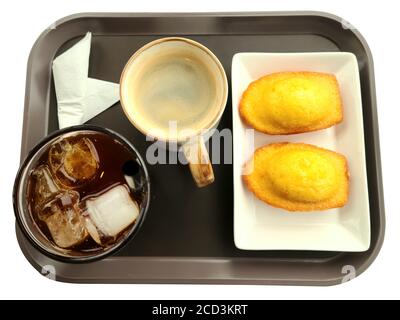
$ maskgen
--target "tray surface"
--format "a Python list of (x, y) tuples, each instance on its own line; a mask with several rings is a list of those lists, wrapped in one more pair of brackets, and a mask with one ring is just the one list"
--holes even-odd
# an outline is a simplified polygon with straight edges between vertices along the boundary
[[(152, 195), (149, 212), (141, 230), (135, 239), (114, 256), (99, 262), (81, 265), (72, 265), (54, 261), (37, 252), (23, 237), (17, 227), (17, 234), (22, 251), (35, 268), (41, 271), (45, 265), (55, 266), (57, 280), (73, 282), (188, 283), (228, 283), (328, 285), (340, 283), (349, 265), (353, 267), (357, 275), (364, 271), (376, 257), (383, 242), (384, 219), (374, 81), (372, 59), (366, 43), (355, 30), (345, 29), (337, 17), (321, 13), (241, 13), (240, 14), (80, 14), (63, 19), (42, 34), (32, 49), (28, 66), (23, 138), (22, 143), (22, 159), (41, 138), (58, 128), (56, 98), (51, 73), (51, 63), (53, 58), (73, 45), (88, 31), (93, 32), (89, 77), (117, 82), (125, 63), (134, 52), (144, 44), (160, 37), (178, 35), (196, 40), (210, 48), (221, 61), (230, 80), (232, 56), (238, 52), (272, 52), (347, 51), (355, 54), (359, 63), (362, 96), (371, 220), (371, 249), (363, 253), (292, 251), (243, 251), (235, 248), (233, 238), (233, 169), (231, 164), (214, 165), (216, 182), (205, 189), (197, 189), (187, 168), (181, 165), (148, 165), (152, 186)], [(134, 143), (143, 158), (150, 143), (145, 141), (145, 137), (130, 124), (119, 103), (87, 122), (113, 129)], [(218, 129), (232, 128), (231, 97)]]

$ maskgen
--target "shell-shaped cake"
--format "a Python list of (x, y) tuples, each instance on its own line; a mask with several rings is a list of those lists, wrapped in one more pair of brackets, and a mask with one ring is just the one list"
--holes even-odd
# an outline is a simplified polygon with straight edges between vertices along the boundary
[(328, 209), (344, 206), (348, 200), (349, 182), (347, 162), (344, 156), (335, 152), (311, 145), (299, 143), (277, 143), (265, 146), (256, 150), (252, 158), (246, 165), (243, 177), (245, 184), (259, 199), (273, 206), (292, 211), (311, 211)]
[(332, 74), (313, 72), (282, 72), (267, 75), (251, 83), (243, 94), (240, 102), (239, 111), (242, 118), (246, 123), (258, 131), (273, 135), (282, 134), (290, 134), (308, 132), (327, 128), (341, 122), (343, 117), (342, 110), (342, 104), (339, 86), (336, 77)]

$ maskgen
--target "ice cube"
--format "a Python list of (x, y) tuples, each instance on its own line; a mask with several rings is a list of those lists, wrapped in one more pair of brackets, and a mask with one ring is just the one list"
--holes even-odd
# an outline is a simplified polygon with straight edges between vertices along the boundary
[(69, 248), (77, 245), (83, 242), (88, 236), (85, 226), (84, 219), (81, 214), (78, 206), (79, 198), (79, 193), (72, 191), (66, 191), (58, 195), (44, 206), (40, 214), (40, 219), (45, 222), (56, 245), (62, 248)]
[(128, 187), (123, 185), (119, 185), (110, 189), (99, 196), (86, 200), (85, 204), (86, 210), (86, 226), (88, 231), (92, 237), (97, 243), (102, 244), (104, 238), (114, 238), (134, 222), (137, 218), (139, 214), (139, 205), (131, 198)]
[(34, 183), (34, 205), (35, 211), (38, 211), (46, 202), (51, 200), (60, 190), (55, 183), (49, 169), (46, 165), (41, 165), (32, 172), (32, 175)]
[(95, 175), (99, 166), (98, 154), (92, 142), (89, 138), (82, 138), (76, 141), (66, 138), (56, 143), (50, 148), (49, 155), (49, 162), (53, 173), (63, 186), (70, 187), (70, 188), (77, 187), (93, 178)]

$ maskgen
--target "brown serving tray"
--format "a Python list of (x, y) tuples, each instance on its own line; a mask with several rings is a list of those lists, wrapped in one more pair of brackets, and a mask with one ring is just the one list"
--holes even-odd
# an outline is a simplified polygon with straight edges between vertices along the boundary
[[(204, 189), (196, 189), (188, 169), (178, 165), (162, 165), (148, 166), (152, 184), (152, 195), (149, 212), (141, 230), (135, 239), (116, 255), (102, 261), (86, 264), (68, 264), (49, 259), (32, 247), (17, 228), (17, 235), (22, 251), (33, 266), (41, 272), (44, 266), (53, 265), (56, 271), (56, 279), (60, 281), (86, 283), (204, 283), (251, 284), (331, 285), (341, 283), (343, 278), (353, 267), (357, 275), (365, 271), (377, 256), (383, 243), (385, 223), (374, 78), (372, 56), (365, 41), (360, 34), (341, 19), (330, 14), (313, 12), (269, 12), (265, 13), (182, 13), (178, 14), (94, 13), (77, 14), (60, 20), (44, 31), (35, 44), (29, 57), (22, 143), (22, 159), (41, 138), (58, 128), (56, 100), (51, 71), (53, 58), (75, 43), (89, 30), (93, 33), (89, 76), (118, 83), (124, 64), (136, 50), (149, 41), (166, 36), (185, 36), (201, 42), (212, 50), (222, 62), (229, 80), (232, 56), (238, 52), (278, 52), (345, 51), (354, 53), (358, 59), (361, 83), (372, 236), (370, 251), (360, 253), (291, 251), (243, 251), (235, 248), (233, 240), (233, 165), (214, 165), (216, 180), (214, 184)], [(119, 103), (88, 122), (115, 130), (131, 141), (143, 156), (150, 142), (128, 122)], [(231, 99), (218, 128), (232, 128)]]

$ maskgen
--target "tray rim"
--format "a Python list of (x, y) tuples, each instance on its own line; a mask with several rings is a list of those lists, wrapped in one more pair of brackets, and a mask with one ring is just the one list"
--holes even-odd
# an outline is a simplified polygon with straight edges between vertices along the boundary
[[(57, 20), (42, 32), (32, 46), (29, 56), (27, 66), (24, 107), (22, 138), (20, 157), (22, 161), (29, 150), (25, 137), (28, 131), (28, 112), (30, 103), (31, 73), (35, 53), (46, 35), (56, 28), (71, 21), (84, 18), (137, 18), (146, 17), (157, 18), (174, 17), (178, 18), (187, 17), (255, 17), (288, 16), (292, 17), (301, 16), (309, 16), (322, 18), (343, 24), (348, 20), (327, 12), (307, 11), (275, 11), (221, 12), (143, 12), (138, 13), (130, 12), (84, 12), (72, 14)], [(357, 277), (364, 273), (376, 259), (382, 247), (384, 241), (386, 224), (382, 177), (379, 136), (379, 122), (378, 122), (374, 65), (371, 51), (365, 39), (357, 29), (351, 27), (349, 30), (359, 41), (368, 59), (367, 67), (370, 75), (368, 80), (370, 89), (369, 94), (372, 105), (371, 112), (371, 118), (373, 122), (374, 130), (372, 135), (374, 148), (374, 162), (377, 168), (374, 172), (377, 183), (377, 196), (379, 200), (379, 216), (380, 228), (378, 232), (376, 245), (373, 250), (357, 269)], [(241, 279), (188, 279), (184, 280), (171, 278), (165, 279), (159, 279), (155, 278), (142, 280), (138, 279), (125, 280), (120, 283), (189, 283), (194, 284), (198, 283), (219, 284), (250, 284), (309, 285), (327, 286), (341, 284), (341, 276), (332, 279), (318, 280), (287, 280), (267, 278), (261, 281), (254, 279), (245, 280)], [(42, 268), (24, 248), (21, 242), (25, 239), (20, 239), (20, 231), (17, 225), (16, 230), (18, 242), (23, 254), (33, 267), (40, 273)], [(118, 279), (103, 282), (99, 279), (91, 280), (68, 278), (57, 276), (56, 281), (75, 283), (118, 283)], [(226, 260), (224, 257), (215, 259)], [(111, 259), (117, 260), (118, 256)], [(190, 259), (188, 256), (183, 259)]]

